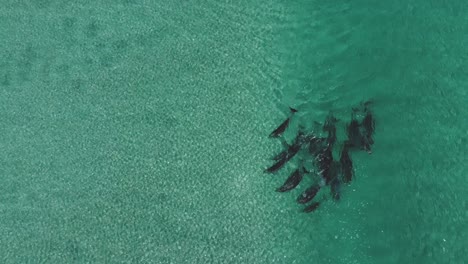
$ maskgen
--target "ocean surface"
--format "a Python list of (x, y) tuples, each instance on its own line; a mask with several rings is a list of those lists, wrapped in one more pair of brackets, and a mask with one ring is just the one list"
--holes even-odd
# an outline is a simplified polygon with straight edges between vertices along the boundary
[[(456, 0), (401, 0), (381, 1), (359, 0), (238, 1), (214, 0), (195, 1), (127, 0), (104, 1), (2, 0), (0, 6), (0, 263), (257, 263), (360, 263), (468, 263), (468, 2)], [(305, 180), (294, 190), (284, 193), (275, 192), (296, 165), (293, 160), (275, 175), (262, 172), (271, 163), (270, 158), (282, 148), (280, 141), (267, 137), (287, 116), (290, 106), (299, 110), (285, 135), (286, 141), (291, 141), (298, 128), (320, 122), (332, 111), (339, 120), (337, 127), (341, 134), (354, 106), (371, 99), (376, 121), (373, 153), (353, 152), (355, 179), (343, 188), (340, 202), (331, 201), (328, 191), (319, 192), (318, 198), (324, 201), (314, 213), (306, 214), (294, 200), (311, 183)]]

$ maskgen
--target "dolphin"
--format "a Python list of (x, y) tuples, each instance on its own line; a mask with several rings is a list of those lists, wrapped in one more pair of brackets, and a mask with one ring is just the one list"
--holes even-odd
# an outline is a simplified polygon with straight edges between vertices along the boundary
[(329, 114), (326, 119), (323, 127), (323, 131), (329, 132), (328, 133), (327, 141), (329, 145), (333, 145), (335, 143), (336, 139), (336, 127), (335, 125), (338, 121), (338, 119), (334, 117), (332, 113), (329, 113)]
[(365, 150), (370, 154), (371, 152), (370, 147), (370, 143), (368, 139), (361, 131), (361, 126), (358, 121), (353, 114), (351, 122), (347, 125), (348, 143), (349, 147), (353, 147)]
[(295, 188), (301, 181), (302, 180), (304, 171), (302, 169), (298, 168), (291, 174), (281, 187), (277, 188), (276, 191), (279, 192), (286, 192), (291, 190)]
[(333, 124), (333, 127), (332, 125), (328, 131), (327, 143), (331, 146), (333, 146), (333, 145), (336, 141), (336, 128)]
[(277, 171), (283, 167), (289, 160), (288, 158), (284, 158), (284, 159), (278, 161), (274, 164), (265, 170), (264, 172), (269, 173), (273, 173)]
[(341, 183), (338, 177), (336, 177), (331, 181), (330, 186), (331, 184), (331, 192), (332, 198), (336, 201), (340, 200), (340, 189)]
[(294, 141), (292, 145), (288, 146), (288, 148), (284, 151), (275, 156), (274, 158), (277, 162), (270, 167), (265, 170), (265, 172), (270, 173), (271, 173), (275, 172), (281, 168), (291, 159), (298, 153), (301, 148), (302, 147), (304, 134), (300, 131), (299, 132)]
[(371, 112), (366, 108), (365, 110), (366, 114), (362, 122), (362, 125), (365, 131), (364, 132), (365, 136), (367, 137), (367, 141), (372, 145), (374, 142), (372, 138), (375, 128), (375, 121)]
[(330, 184), (341, 175), (341, 166), (340, 162), (332, 160), (331, 161), (329, 165), (328, 175), (325, 176), (327, 176), (326, 180), (326, 184)]
[(339, 120), (338, 119), (334, 117), (334, 115), (330, 112), (327, 116), (325, 122), (323, 126), (323, 131), (329, 131), (330, 128), (335, 126), (335, 122), (336, 124)]
[(358, 147), (361, 145), (361, 140), (362, 136), (361, 134), (359, 122), (353, 116), (351, 121), (348, 125), (347, 127), (348, 141), (349, 146)]
[(314, 198), (320, 189), (322, 187), (317, 183), (308, 188), (297, 198), (297, 202), (301, 204), (307, 203), (308, 202)]
[(303, 209), (303, 212), (308, 213), (315, 211), (319, 206), (321, 204), (318, 202), (314, 202), (312, 203)]
[(330, 146), (328, 146), (319, 153), (316, 158), (317, 166), (322, 177), (325, 181), (325, 185), (329, 183), (331, 179), (330, 174), (330, 168), (333, 162), (332, 150)]
[(308, 149), (310, 154), (314, 156), (315, 158), (321, 152), (324, 147), (324, 143), (325, 144), (327, 140), (326, 138), (318, 137), (311, 137), (309, 141), (309, 147)]
[(283, 159), (287, 157), (290, 153), (290, 146), (288, 146), (288, 147), (276, 155), (272, 158), (273, 160), (278, 161)]
[[(352, 121), (348, 128), (348, 139), (350, 147), (356, 147), (362, 149), (366, 151), (370, 154), (372, 153), (371, 149), (371, 145), (373, 145), (374, 141), (372, 137), (375, 129), (375, 121), (372, 113), (368, 106), (372, 104), (371, 100), (366, 102), (362, 103), (363, 107), (363, 110), (359, 110), (358, 108), (353, 108)], [(361, 123), (357, 122), (353, 114), (359, 111), (364, 112), (365, 116)]]
[(288, 126), (292, 115), (298, 111), (298, 110), (295, 109), (291, 107), (289, 107), (291, 114), (291, 116), (289, 117), (274, 130), (269, 136), (270, 137), (278, 137), (282, 135)]
[(348, 183), (352, 180), (353, 174), (353, 164), (351, 159), (349, 155), (348, 148), (348, 144), (346, 141), (345, 143), (342, 150), (340, 158), (340, 162), (343, 175), (343, 182)]

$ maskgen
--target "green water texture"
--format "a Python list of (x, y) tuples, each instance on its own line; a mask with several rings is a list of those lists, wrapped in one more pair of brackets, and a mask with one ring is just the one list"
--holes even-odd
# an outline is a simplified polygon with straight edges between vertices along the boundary
[[(468, 2), (456, 0), (377, 0), (219, 1), (168, 0), (62, 1), (47, 0), (25, 1), (0, 0), (0, 263), (6, 263), (422, 263), (468, 263), (468, 120)], [(338, 128), (341, 132), (353, 106), (372, 99), (377, 124), (372, 156), (362, 152), (352, 153), (356, 177), (350, 185), (343, 188), (341, 201), (336, 203), (328, 199), (313, 214), (304, 214), (294, 199), (311, 183), (306, 180), (288, 194), (275, 192), (296, 165), (293, 161), (273, 176), (262, 171), (271, 164), (270, 157), (281, 149), (281, 143), (267, 136), (288, 114), (288, 105), (300, 110), (285, 136), (289, 141), (299, 125), (323, 120), (330, 110), (339, 118)], [(320, 199), (330, 195), (325, 191), (318, 194)]]

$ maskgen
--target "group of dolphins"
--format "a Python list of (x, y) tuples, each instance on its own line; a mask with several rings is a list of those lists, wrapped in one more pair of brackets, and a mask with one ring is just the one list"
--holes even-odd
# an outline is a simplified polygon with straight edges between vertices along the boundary
[[(311, 170), (307, 165), (311, 165), (316, 170), (317, 178), (314, 184), (309, 187), (297, 197), (297, 202), (301, 204), (305, 204), (309, 202), (316, 196), (320, 189), (326, 186), (330, 186), (332, 198), (337, 202), (340, 198), (340, 187), (342, 183), (349, 184), (353, 177), (353, 164), (349, 152), (352, 150), (364, 150), (371, 154), (371, 147), (374, 143), (373, 136), (375, 128), (375, 122), (373, 114), (370, 108), (371, 102), (369, 101), (361, 104), (362, 108), (353, 108), (350, 123), (346, 124), (347, 139), (341, 145), (340, 157), (338, 161), (333, 159), (333, 148), (336, 144), (336, 124), (339, 120), (334, 117), (332, 113), (328, 115), (322, 127), (323, 132), (327, 133), (327, 137), (322, 137), (315, 133), (305, 133), (304, 129), (300, 128), (292, 144), (289, 144), (281, 137), (288, 127), (291, 119), (298, 110), (290, 107), (291, 115), (269, 135), (273, 138), (282, 138), (285, 149), (272, 158), (276, 162), (264, 171), (268, 173), (274, 173), (281, 169), (284, 165), (299, 153), (299, 163), (298, 167), (277, 190), (279, 192), (286, 192), (296, 188), (302, 180), (304, 175), (309, 174)], [(303, 211), (307, 213), (315, 211), (319, 207), (320, 202), (315, 201), (306, 206)], [(362, 120), (358, 120), (357, 115), (360, 111), (363, 115)]]

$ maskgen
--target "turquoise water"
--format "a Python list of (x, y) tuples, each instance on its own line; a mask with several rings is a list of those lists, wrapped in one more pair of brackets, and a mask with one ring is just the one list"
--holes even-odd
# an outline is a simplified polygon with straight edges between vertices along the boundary
[[(33, 5), (3, 0), (0, 11), (0, 262), (7, 263), (468, 263), (467, 143), (468, 139), (467, 104), (468, 4), (462, 1), (413, 0), (377, 1), (288, 1), (34, 1)], [(322, 121), (330, 110), (345, 121), (348, 117), (350, 108), (366, 99), (373, 99), (377, 125), (373, 154), (353, 153), (357, 178), (343, 190), (341, 203), (326, 202), (313, 214), (304, 214), (294, 200), (307, 185), (306, 181), (287, 194), (274, 191), (286, 178), (293, 165), (275, 175), (262, 174), (272, 154), (281, 148), (280, 143), (266, 137), (287, 115), (287, 105), (300, 108), (299, 119), (291, 127), (314, 120)]]

